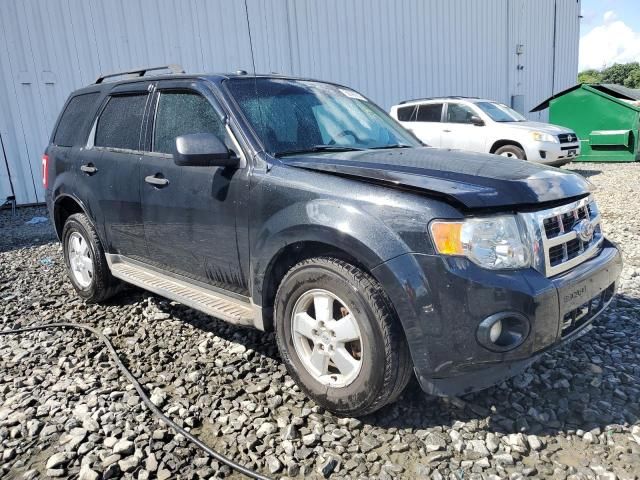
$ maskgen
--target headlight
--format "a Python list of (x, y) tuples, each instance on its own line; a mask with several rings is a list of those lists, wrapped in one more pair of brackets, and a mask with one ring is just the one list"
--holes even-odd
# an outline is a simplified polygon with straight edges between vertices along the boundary
[(502, 215), (482, 218), (470, 218), (463, 221), (435, 221), (431, 223), (430, 229), (437, 250), (439, 254), (465, 256), (475, 263), (482, 267), (490, 269), (516, 269), (530, 267), (530, 251), (524, 239), (515, 216), (511, 215)]
[(547, 133), (536, 131), (532, 132), (531, 133), (532, 137), (534, 141), (549, 142), (555, 143), (559, 143), (559, 141), (557, 137), (553, 135)]

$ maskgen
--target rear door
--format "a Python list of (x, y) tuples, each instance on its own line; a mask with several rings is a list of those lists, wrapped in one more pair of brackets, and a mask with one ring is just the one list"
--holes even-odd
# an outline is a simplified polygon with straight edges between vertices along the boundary
[[(400, 123), (415, 134), (421, 141), (430, 146), (437, 147), (441, 146), (441, 122), (443, 103), (426, 103), (401, 108), (409, 108), (413, 109), (402, 113), (402, 116), (405, 120)], [(401, 112), (398, 108), (398, 116), (400, 121), (401, 116)]]
[[(214, 133), (232, 150), (237, 151), (226, 130), (222, 111), (208, 87), (192, 80), (165, 80), (157, 82), (146, 138), (146, 152), (141, 163), (140, 180), (144, 226), (149, 249), (148, 262), (160, 268), (209, 284), (242, 294), (247, 294), (247, 278), (240, 265), (236, 224), (238, 210), (244, 208), (248, 192), (248, 176), (246, 167), (237, 169), (211, 166), (176, 166), (173, 155), (176, 136), (194, 133)], [(167, 182), (160, 186), (155, 179)], [(241, 252), (246, 258), (248, 252)]]
[(149, 82), (140, 82), (133, 84), (125, 84), (115, 87), (106, 99), (94, 124), (87, 150), (81, 154), (80, 169), (80, 178), (89, 196), (93, 199), (91, 207), (95, 219), (103, 223), (106, 242), (106, 252), (120, 254), (133, 258), (146, 258), (147, 250), (142, 219), (139, 178), (143, 121), (150, 96), (148, 92)]

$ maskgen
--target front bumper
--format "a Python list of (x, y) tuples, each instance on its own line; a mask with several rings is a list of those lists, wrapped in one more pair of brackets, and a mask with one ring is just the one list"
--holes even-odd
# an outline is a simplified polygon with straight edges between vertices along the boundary
[(580, 143), (576, 141), (577, 142), (571, 143), (537, 142), (533, 142), (526, 147), (527, 160), (535, 162), (550, 165), (561, 165), (570, 162), (580, 155)]
[[(567, 272), (549, 279), (533, 269), (514, 271), (492, 271), (481, 268), (464, 258), (442, 257), (434, 255), (406, 254), (395, 258), (377, 267), (372, 271), (385, 287), (403, 324), (418, 380), (426, 392), (438, 395), (459, 395), (487, 388), (521, 372), (543, 353), (585, 333), (596, 316), (603, 311), (613, 297), (622, 266), (622, 260), (618, 248), (606, 239), (598, 255)], [(511, 351), (501, 352), (491, 351), (480, 345), (476, 338), (477, 326), (486, 318), (500, 312), (514, 312), (524, 316), (530, 323), (529, 334), (521, 345)], [(585, 309), (585, 304), (594, 307)]]

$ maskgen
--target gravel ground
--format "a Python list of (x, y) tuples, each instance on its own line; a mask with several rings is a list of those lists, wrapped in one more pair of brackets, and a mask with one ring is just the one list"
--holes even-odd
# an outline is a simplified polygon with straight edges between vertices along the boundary
[[(587, 176), (595, 184), (607, 234), (622, 246), (626, 259), (617, 303), (596, 321), (592, 332), (546, 356), (525, 373), (494, 388), (458, 399), (445, 400), (425, 396), (413, 382), (397, 403), (362, 419), (336, 418), (305, 398), (280, 363), (273, 335), (231, 326), (133, 287), (103, 305), (86, 305), (78, 300), (64, 274), (61, 250), (48, 225), (25, 225), (26, 220), (45, 213), (43, 208), (20, 209), (16, 219), (7, 211), (0, 211), (0, 329), (56, 321), (86, 322), (104, 330), (133, 372), (163, 410), (214, 448), (248, 466), (273, 476), (351, 478), (484, 478), (631, 479), (640, 477), (640, 343), (637, 326), (640, 315), (640, 205), (638, 185), (640, 165), (573, 164), (567, 167)], [(72, 477), (81, 479), (237, 477), (229, 469), (208, 458), (149, 414), (97, 340), (80, 331), (46, 332), (0, 337), (0, 478)]]

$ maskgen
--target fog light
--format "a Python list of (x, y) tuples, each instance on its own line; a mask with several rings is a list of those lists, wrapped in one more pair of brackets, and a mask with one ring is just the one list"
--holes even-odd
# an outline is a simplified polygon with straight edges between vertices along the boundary
[(502, 332), (502, 322), (503, 321), (499, 320), (495, 322), (494, 322), (490, 329), (489, 333), (489, 337), (492, 343), (496, 343), (498, 340)]
[(508, 351), (516, 348), (524, 342), (529, 334), (530, 326), (528, 319), (523, 315), (516, 312), (502, 312), (490, 316), (483, 320), (478, 327), (477, 334), (477, 341), (484, 347), (490, 350), (498, 352)]

